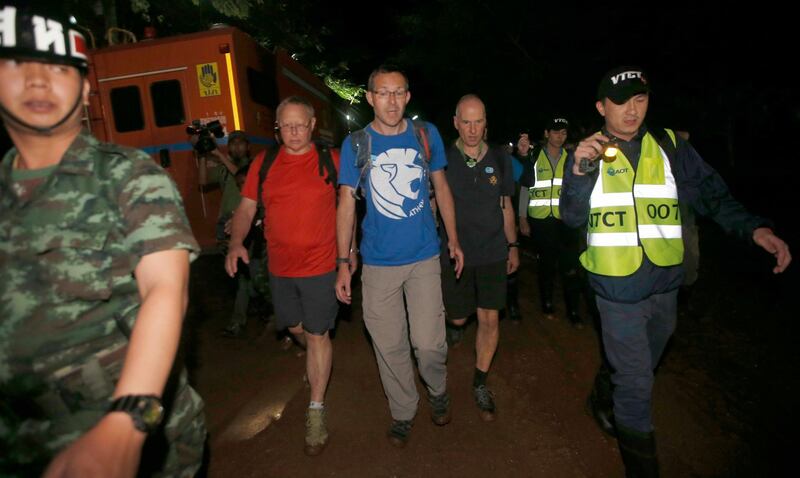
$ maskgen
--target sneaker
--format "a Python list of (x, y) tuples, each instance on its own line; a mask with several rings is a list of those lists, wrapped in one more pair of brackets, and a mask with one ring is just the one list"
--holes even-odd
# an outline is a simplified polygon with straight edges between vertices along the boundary
[(236, 323), (232, 323), (227, 326), (221, 331), (221, 336), (228, 338), (238, 338), (242, 336), (244, 332), (242, 324)]
[(428, 395), (428, 399), (431, 406), (431, 418), (435, 425), (442, 426), (447, 424), (451, 421), (450, 402), (449, 396), (446, 392), (437, 396)]
[(485, 385), (481, 385), (481, 386), (473, 388), (474, 397), (478, 406), (481, 419), (486, 422), (494, 421), (496, 417), (496, 411), (492, 392), (487, 389)]
[(325, 408), (319, 409), (314, 409), (308, 408), (306, 415), (306, 422), (305, 445), (304, 451), (306, 455), (311, 456), (319, 455), (323, 450), (327, 442), (328, 436), (326, 421), (326, 413)]
[(414, 422), (410, 420), (393, 420), (392, 424), (388, 432), (388, 438), (390, 443), (397, 448), (401, 448), (405, 447), (409, 439), (410, 432)]

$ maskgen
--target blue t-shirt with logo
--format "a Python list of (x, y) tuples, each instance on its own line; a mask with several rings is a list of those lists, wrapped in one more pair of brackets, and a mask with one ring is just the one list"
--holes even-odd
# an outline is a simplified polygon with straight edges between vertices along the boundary
[[(431, 159), (427, 171), (419, 151), (421, 147), (416, 139), (411, 121), (406, 119), (406, 130), (398, 135), (387, 136), (379, 134), (369, 125), (366, 129), (371, 137), (371, 156), (372, 164), (362, 183), (366, 205), (366, 214), (362, 222), (362, 240), (360, 246), (363, 264), (385, 266), (406, 265), (436, 256), (439, 252), (439, 240), (429, 198), (429, 171), (443, 170), (447, 164), (442, 140), (435, 126), (426, 122)], [(349, 135), (342, 144), (338, 184), (356, 188), (360, 173), (356, 166), (356, 157)]]

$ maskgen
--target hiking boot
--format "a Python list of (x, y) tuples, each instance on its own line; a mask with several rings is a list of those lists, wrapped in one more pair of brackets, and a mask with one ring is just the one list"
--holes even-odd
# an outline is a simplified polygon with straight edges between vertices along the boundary
[(223, 329), (220, 333), (222, 337), (231, 338), (238, 338), (242, 336), (244, 332), (244, 329), (242, 325), (238, 323), (231, 323)]
[(390, 443), (397, 448), (404, 448), (408, 442), (410, 433), (413, 423), (411, 420), (393, 420), (392, 424), (388, 432), (388, 438)]
[(478, 406), (481, 419), (486, 422), (494, 421), (496, 417), (496, 411), (492, 392), (487, 389), (485, 385), (481, 385), (481, 386), (473, 388), (474, 397)]
[(464, 330), (463, 326), (453, 326), (449, 324), (446, 324), (446, 340), (448, 347), (454, 347), (458, 345), (463, 339)]
[(433, 423), (439, 426), (443, 426), (447, 424), (451, 421), (450, 402), (449, 396), (446, 392), (437, 396), (428, 395), (428, 399), (431, 406), (431, 416)]
[(306, 455), (311, 456), (319, 455), (323, 450), (327, 442), (328, 436), (326, 421), (326, 412), (325, 408), (317, 409), (308, 408), (306, 415), (306, 423), (305, 444), (304, 451)]

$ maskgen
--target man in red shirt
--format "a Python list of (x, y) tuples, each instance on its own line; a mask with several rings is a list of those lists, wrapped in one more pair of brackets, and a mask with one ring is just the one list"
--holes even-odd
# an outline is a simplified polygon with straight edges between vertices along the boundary
[[(338, 308), (334, 287), (336, 278), (336, 181), (326, 182), (326, 177), (320, 175), (320, 150), (311, 140), (316, 119), (312, 105), (304, 98), (293, 96), (282, 101), (276, 110), (277, 124), (282, 142), (261, 189), (264, 209), (264, 233), (266, 238), (270, 284), (278, 329), (287, 328), (307, 350), (307, 374), (311, 389), (311, 401), (307, 412), (305, 453), (312, 456), (321, 453), (327, 441), (326, 415), (323, 403), (332, 365), (332, 346), (328, 332), (334, 327)], [(236, 272), (240, 258), (245, 264), (250, 261), (243, 243), (257, 210), (259, 187), (259, 171), (268, 154), (262, 152), (254, 161), (245, 180), (241, 201), (234, 215), (229, 251), (226, 258), (226, 270), (232, 277)], [(338, 172), (339, 154), (331, 150), (332, 161)]]

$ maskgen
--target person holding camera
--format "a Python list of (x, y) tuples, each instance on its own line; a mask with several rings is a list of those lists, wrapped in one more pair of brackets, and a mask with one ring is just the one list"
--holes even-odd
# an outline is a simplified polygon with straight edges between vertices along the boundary
[[(217, 226), (217, 241), (226, 240), (225, 227), (225, 222), (231, 218), (240, 200), (240, 189), (236, 183), (235, 176), (238, 171), (248, 166), (251, 161), (248, 138), (244, 132), (240, 130), (229, 132), (227, 154), (222, 152), (216, 147), (205, 152), (199, 154), (199, 184), (203, 187), (213, 184), (219, 184), (222, 194)], [(195, 145), (200, 145), (199, 140)]]
[(305, 453), (311, 456), (320, 454), (327, 443), (328, 437), (324, 399), (332, 364), (332, 346), (329, 331), (334, 328), (338, 310), (334, 287), (336, 275), (336, 177), (339, 161), (338, 152), (312, 143), (312, 135), (316, 122), (313, 106), (304, 97), (292, 96), (281, 101), (276, 110), (276, 126), (281, 143), (279, 147), (259, 154), (251, 165), (242, 193), (242, 199), (233, 217), (231, 239), (225, 265), (228, 274), (234, 276), (242, 263), (249, 264), (252, 259), (243, 243), (258, 210), (263, 209), (264, 233), (267, 243), (269, 278), (278, 330), (287, 328), (301, 345), (306, 346), (306, 372), (311, 391), (306, 417)]
[[(210, 184), (218, 184), (222, 192), (220, 207), (216, 228), (216, 238), (222, 253), (226, 256), (230, 238), (231, 220), (241, 198), (241, 181), (237, 181), (237, 175), (240, 179), (247, 171), (251, 162), (248, 138), (242, 130), (235, 130), (228, 134), (228, 147), (227, 155), (215, 147), (199, 155), (199, 184), (204, 187)], [(253, 240), (253, 235), (260, 232), (254, 226), (246, 241), (251, 260), (246, 271), (241, 271), (236, 275), (237, 287), (233, 312), (227, 325), (222, 331), (222, 336), (233, 338), (242, 336), (247, 322), (247, 315), (251, 300), (257, 298), (259, 288), (255, 282), (261, 268), (265, 267), (263, 251), (256, 250), (257, 247), (263, 247), (263, 241)], [(202, 144), (198, 141), (196, 145)]]
[(174, 364), (188, 298), (189, 264), (200, 249), (190, 229), (178, 190), (168, 174), (143, 151), (101, 142), (82, 129), (83, 106), (88, 104), (90, 91), (86, 42), (67, 19), (54, 18), (29, 6), (0, 5), (0, 116), (14, 146), (0, 162), (0, 376), (0, 476), (43, 476), (121, 477), (142, 476), (194, 476), (201, 467), (206, 434), (202, 400), (188, 384), (185, 368)]
[(521, 135), (518, 144), (519, 154), (525, 158), (525, 172), (520, 180), (519, 221), (521, 235), (532, 238), (538, 261), (538, 280), (542, 313), (548, 318), (553, 318), (554, 311), (553, 300), (554, 287), (557, 274), (561, 275), (566, 316), (570, 323), (578, 328), (582, 326), (579, 306), (582, 283), (580, 265), (577, 259), (579, 252), (579, 232), (564, 225), (561, 219), (559, 204), (564, 167), (567, 157), (567, 150), (563, 147), (567, 139), (568, 121), (563, 118), (553, 118), (546, 126), (544, 132), (545, 145), (532, 147), (527, 134)]
[[(688, 142), (666, 129), (649, 127), (644, 123), (650, 100), (650, 84), (644, 71), (637, 67), (618, 67), (606, 73), (598, 86), (596, 108), (605, 121), (601, 131), (583, 139), (567, 160), (560, 203), (562, 219), (571, 227), (588, 227), (587, 249), (579, 256), (595, 292), (602, 325), (602, 336), (606, 354), (612, 368), (614, 418), (619, 446), (628, 477), (653, 477), (659, 474), (651, 411), (653, 372), (675, 327), (677, 315), (677, 294), (684, 275), (684, 248), (681, 225), (687, 209), (711, 217), (725, 229), (751, 240), (777, 258), (773, 273), (782, 273), (792, 261), (788, 245), (774, 234), (767, 220), (750, 214), (733, 197), (719, 174), (706, 163)], [(616, 156), (607, 151), (610, 144), (617, 148)]]

